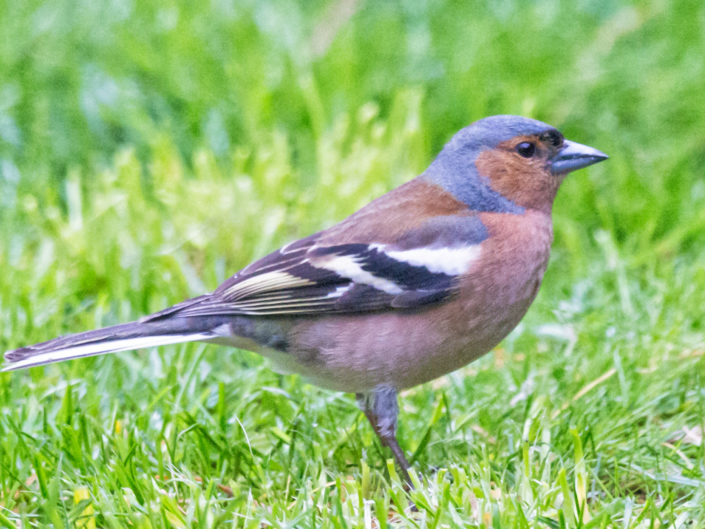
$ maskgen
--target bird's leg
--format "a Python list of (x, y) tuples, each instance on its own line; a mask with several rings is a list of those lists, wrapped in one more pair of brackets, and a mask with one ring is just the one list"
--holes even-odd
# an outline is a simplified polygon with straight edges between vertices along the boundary
[(408, 485), (412, 486), (408, 472), (409, 464), (396, 438), (398, 407), (396, 390), (390, 386), (383, 385), (376, 388), (370, 393), (360, 393), (355, 395), (359, 406), (367, 418), (382, 444), (390, 448), (403, 477)]

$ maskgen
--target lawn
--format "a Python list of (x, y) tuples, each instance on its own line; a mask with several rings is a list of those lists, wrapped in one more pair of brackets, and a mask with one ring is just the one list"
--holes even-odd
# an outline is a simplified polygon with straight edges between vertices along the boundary
[(698, 0), (429, 2), (314, 1), (110, 2), (0, 2), (0, 350), (131, 319), (207, 291), (257, 257), (340, 219), (375, 197), (420, 173), (456, 130), (485, 115), (507, 113), (531, 116), (559, 127), (567, 137), (605, 151), (611, 160), (568, 177), (554, 208), (555, 238), (551, 264), (536, 302), (523, 322), (494, 352), (458, 372), (402, 394), (400, 441), (413, 460), (417, 488), (407, 495), (389, 458), (350, 396), (318, 389), (296, 376), (276, 374), (255, 354), (199, 344), (170, 346), (0, 374), (0, 527), (472, 528), (692, 528), (705, 526), (705, 96), (705, 4)]

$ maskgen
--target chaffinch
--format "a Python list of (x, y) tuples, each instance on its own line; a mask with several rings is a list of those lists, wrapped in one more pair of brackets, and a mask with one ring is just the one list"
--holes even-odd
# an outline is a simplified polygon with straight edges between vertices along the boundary
[(548, 262), (552, 236), (551, 208), (558, 188), (567, 173), (608, 158), (600, 150), (566, 140), (556, 128), (532, 119), (507, 115), (484, 118), (457, 132), (423, 174), (380, 197), (336, 225), (289, 244), (242, 269), (209, 294), (198, 296), (134, 322), (62, 337), (5, 353), (4, 372), (63, 360), (146, 347), (193, 341), (211, 342), (254, 351), (272, 360), (281, 371), (299, 373), (318, 386), (356, 394), (360, 407), (384, 445), (389, 446), (407, 482), (409, 465), (396, 439), (398, 391), (433, 379), (463, 366), (492, 349), (518, 324), (536, 295)]

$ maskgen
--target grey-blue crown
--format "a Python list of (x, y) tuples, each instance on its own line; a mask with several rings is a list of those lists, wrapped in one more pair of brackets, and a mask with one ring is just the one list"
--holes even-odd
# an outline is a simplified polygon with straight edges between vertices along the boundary
[(555, 128), (540, 121), (520, 116), (508, 115), (496, 115), (479, 120), (457, 132), (443, 150), (481, 150), (485, 148), (492, 148), (503, 142), (520, 135), (529, 135), (538, 134)]

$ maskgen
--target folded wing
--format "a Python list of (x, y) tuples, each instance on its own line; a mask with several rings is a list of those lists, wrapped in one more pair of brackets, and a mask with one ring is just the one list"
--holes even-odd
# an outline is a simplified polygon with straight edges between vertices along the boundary
[(177, 315), (182, 317), (240, 315), (266, 316), (350, 313), (392, 309), (410, 309), (446, 299), (455, 293), (459, 278), (468, 272), (481, 255), (481, 244), (488, 234), (477, 216), (457, 217), (449, 216), (434, 219), (409, 232), (403, 239), (394, 243), (356, 242), (341, 244), (323, 244), (318, 233), (298, 241), (253, 263), (225, 282), (211, 294), (192, 299), (141, 320), (150, 321)]

